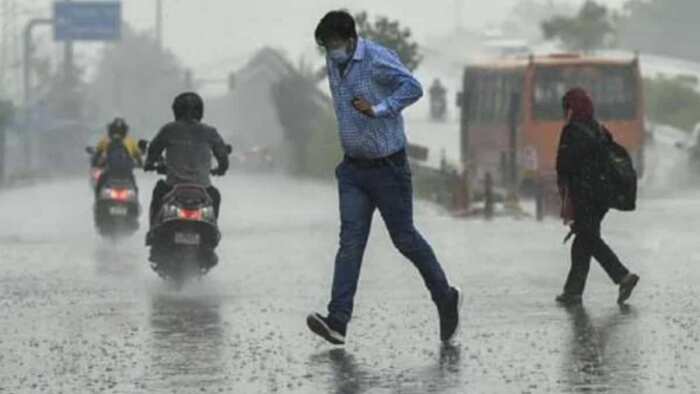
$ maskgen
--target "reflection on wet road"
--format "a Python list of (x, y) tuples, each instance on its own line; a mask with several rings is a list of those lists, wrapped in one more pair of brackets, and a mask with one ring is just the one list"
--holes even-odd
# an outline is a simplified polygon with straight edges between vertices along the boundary
[(320, 374), (331, 375), (328, 384), (334, 394), (355, 394), (379, 392), (383, 390), (387, 392), (392, 392), (396, 391), (405, 392), (441, 393), (450, 388), (458, 388), (460, 380), (460, 346), (442, 345), (439, 351), (439, 355), (434, 364), (412, 370), (400, 371), (394, 375), (383, 373), (372, 368), (368, 368), (357, 361), (355, 357), (348, 350), (341, 348), (334, 348), (312, 355), (309, 360), (309, 364), (318, 369)]
[[(437, 314), (414, 268), (395, 252), (384, 229), (377, 225), (367, 251), (354, 318), (344, 350), (328, 346), (307, 333), (304, 316), (312, 310), (323, 310), (327, 300), (338, 229), (337, 202), (333, 185), (291, 181), (283, 178), (233, 175), (221, 187), (224, 195), (222, 261), (209, 276), (178, 293), (160, 281), (147, 265), (142, 231), (133, 238), (116, 243), (104, 241), (93, 235), (89, 192), (82, 180), (48, 184), (1, 192), (0, 205), (20, 208), (0, 212), (1, 223), (11, 223), (0, 230), (0, 393), (197, 393), (201, 392), (322, 394), (431, 393), (700, 393), (700, 291), (700, 256), (695, 229), (700, 228), (700, 193), (642, 201), (638, 215), (612, 214), (605, 234), (627, 264), (643, 278), (627, 309), (615, 306), (616, 289), (597, 266), (591, 272), (583, 308), (559, 308), (553, 302), (568, 268), (568, 250), (559, 243), (565, 231), (557, 222), (500, 219), (492, 222), (455, 220), (428, 204), (418, 204), (417, 222), (434, 246), (452, 279), (466, 291), (463, 329), (455, 346), (443, 347), (437, 339)], [(76, 195), (70, 204), (53, 200), (61, 195)]]
[(223, 356), (224, 334), (217, 299), (189, 298), (176, 295), (154, 295), (151, 303), (150, 320), (151, 345), (148, 352), (151, 359), (152, 372), (148, 379), (152, 382), (149, 386), (155, 389), (159, 388), (160, 382), (167, 382), (166, 388), (174, 383), (177, 387), (186, 388), (190, 386), (193, 391), (212, 385), (219, 385), (224, 382), (218, 377), (223, 375)]
[(567, 375), (566, 383), (572, 392), (614, 392), (614, 388), (619, 386), (626, 387), (631, 391), (641, 392), (643, 387), (632, 380), (616, 382), (616, 371), (622, 370), (628, 375), (632, 376), (636, 375), (635, 368), (638, 364), (621, 357), (616, 346), (619, 342), (615, 334), (624, 324), (634, 325), (634, 312), (632, 307), (625, 307), (613, 312), (595, 325), (584, 306), (569, 307), (566, 311), (570, 314), (571, 336), (564, 365), (564, 369)]

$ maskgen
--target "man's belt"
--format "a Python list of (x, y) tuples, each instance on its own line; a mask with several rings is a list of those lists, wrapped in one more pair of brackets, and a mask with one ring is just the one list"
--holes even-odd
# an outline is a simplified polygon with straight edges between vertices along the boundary
[(345, 155), (345, 160), (350, 163), (359, 167), (366, 168), (374, 168), (387, 166), (391, 165), (398, 166), (404, 165), (407, 159), (406, 156), (406, 151), (403, 149), (395, 153), (385, 157), (372, 159), (360, 158), (356, 158)]

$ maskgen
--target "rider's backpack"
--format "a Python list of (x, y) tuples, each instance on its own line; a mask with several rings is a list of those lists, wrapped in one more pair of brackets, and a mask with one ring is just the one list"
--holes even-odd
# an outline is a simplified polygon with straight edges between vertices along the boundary
[(574, 126), (584, 131), (598, 140), (601, 148), (600, 162), (599, 187), (601, 195), (600, 200), (604, 202), (607, 208), (616, 209), (622, 211), (632, 211), (636, 209), (637, 189), (637, 183), (638, 177), (631, 158), (629, 154), (625, 148), (613, 140), (611, 134), (607, 133), (603, 133), (599, 130), (593, 130), (589, 127), (580, 123), (573, 123)]
[(126, 147), (121, 139), (113, 139), (109, 144), (106, 151), (106, 166), (110, 172), (123, 173), (128, 173), (134, 170), (135, 164), (133, 159), (129, 153)]

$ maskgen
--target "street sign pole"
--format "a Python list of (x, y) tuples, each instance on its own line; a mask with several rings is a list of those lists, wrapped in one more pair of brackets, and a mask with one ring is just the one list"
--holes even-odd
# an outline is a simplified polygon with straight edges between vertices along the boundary
[[(73, 64), (74, 54), (73, 41), (68, 39), (65, 43), (64, 52), (64, 80), (67, 86), (69, 86), (73, 80), (72, 75), (73, 77)], [(70, 3), (73, 0), (63, 0)]]
[(119, 40), (121, 33), (121, 3), (117, 1), (83, 1), (61, 0), (54, 3), (54, 40), (59, 42), (64, 41), (64, 47), (62, 85), (64, 92), (63, 100), (68, 105), (64, 108), (69, 111), (63, 114), (69, 117), (74, 117), (78, 116), (80, 98), (75, 91), (78, 79), (74, 59), (74, 43), (81, 41), (108, 41)]
[(32, 102), (31, 89), (32, 91), (31, 77), (33, 58), (32, 54), (33, 50), (32, 45), (32, 33), (34, 28), (43, 25), (53, 25), (53, 19), (32, 19), (26, 25), (23, 36), (24, 46), (23, 77), (23, 93), (24, 97), (23, 120), (23, 127), (24, 131), (23, 140), (23, 154), (25, 170), (29, 171), (32, 167), (32, 156), (33, 150), (32, 145), (32, 136), (29, 128), (30, 118), (30, 109)]

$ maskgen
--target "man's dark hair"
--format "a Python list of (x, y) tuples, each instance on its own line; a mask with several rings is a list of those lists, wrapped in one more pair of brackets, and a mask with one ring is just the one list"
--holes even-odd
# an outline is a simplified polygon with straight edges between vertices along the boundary
[(199, 121), (203, 118), (204, 108), (203, 100), (197, 93), (191, 92), (186, 92), (177, 96), (174, 100), (172, 107), (173, 112), (176, 120), (194, 121), (193, 120)]
[(358, 35), (356, 29), (356, 24), (353, 16), (346, 11), (342, 10), (328, 12), (321, 20), (315, 31), (315, 39), (318, 45), (325, 46), (329, 39), (339, 38), (345, 40), (352, 39), (357, 39)]

